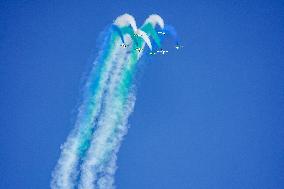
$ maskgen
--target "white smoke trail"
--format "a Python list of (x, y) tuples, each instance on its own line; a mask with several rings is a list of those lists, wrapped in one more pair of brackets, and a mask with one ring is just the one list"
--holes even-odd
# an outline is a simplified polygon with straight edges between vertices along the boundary
[[(106, 60), (105, 65), (104, 71), (101, 72), (100, 80), (98, 86), (95, 96), (93, 97), (91, 101), (94, 107), (92, 107), (92, 111), (90, 116), (86, 118), (79, 118), (84, 116), (84, 110), (88, 105), (83, 104), (80, 108), (79, 111), (78, 119), (75, 125), (75, 128), (68, 138), (64, 145), (61, 147), (62, 151), (56, 167), (53, 173), (53, 179), (51, 184), (51, 188), (55, 189), (59, 188), (65, 189), (69, 189), (74, 188), (74, 183), (78, 174), (78, 170), (76, 170), (80, 158), (78, 153), (81, 142), (83, 136), (84, 138), (84, 130), (88, 130), (94, 126), (93, 124), (94, 120), (97, 116), (99, 114), (103, 96), (105, 90), (107, 85), (107, 81), (109, 78), (113, 65), (114, 57), (112, 57), (108, 60)], [(119, 46), (114, 48), (115, 55), (119, 50)]]
[(137, 29), (136, 21), (135, 21), (134, 17), (128, 14), (124, 14), (116, 18), (116, 20), (114, 22), (115, 25), (122, 27), (129, 25), (130, 25), (135, 33), (136, 33)]
[[(90, 147), (85, 160), (82, 166), (82, 172), (81, 179), (80, 188), (95, 188), (95, 182), (97, 179), (99, 173), (105, 172), (106, 168), (105, 164), (109, 161), (110, 155), (116, 148), (123, 136), (127, 129), (124, 123), (121, 123), (121, 117), (126, 115), (124, 109), (126, 107), (124, 102), (120, 95), (117, 91), (117, 87), (121, 82), (121, 73), (125, 67), (128, 61), (129, 55), (125, 53), (125, 56), (121, 55), (116, 63), (117, 67), (111, 78), (111, 81), (108, 88), (104, 106), (105, 108), (104, 112), (100, 115), (100, 119), (98, 121), (98, 127), (94, 134), (93, 140)], [(104, 183), (102, 179), (99, 183)]]
[[(128, 129), (127, 124), (127, 117), (131, 114), (135, 101), (134, 95), (133, 97), (130, 97), (125, 108), (123, 117), (119, 124), (114, 122), (117, 122), (117, 117), (113, 116), (112, 120), (107, 120), (103, 120), (102, 127), (106, 127), (102, 133), (103, 137), (94, 140), (93, 147), (94, 148), (90, 148), (90, 154), (89, 159), (86, 159), (85, 163), (82, 168), (82, 171), (86, 178), (81, 180), (82, 182), (81, 189), (86, 188), (110, 189), (114, 187), (114, 175), (117, 167), (116, 165), (117, 153), (119, 149), (122, 140), (126, 133)], [(111, 108), (117, 107), (119, 109), (121, 108), (119, 104), (117, 104)], [(114, 110), (112, 113), (110, 110), (108, 114), (118, 114)], [(98, 146), (103, 146), (100, 150), (96, 151), (96, 149), (101, 148)], [(109, 119), (110, 115), (106, 115), (106, 118)]]
[(128, 126), (127, 127), (128, 122), (128, 118), (131, 113), (132, 113), (135, 102), (135, 96), (134, 94), (130, 94), (126, 107), (125, 113), (122, 120), (120, 125), (119, 126), (119, 131), (116, 135), (116, 141), (114, 141), (115, 145), (113, 150), (110, 156), (111, 160), (110, 158), (109, 162), (107, 166), (106, 165), (103, 171), (103, 176), (99, 178), (97, 182), (99, 187), (97, 188), (102, 189), (109, 189), (114, 188), (114, 175), (116, 171), (117, 167), (116, 165), (117, 155), (118, 152), (122, 141), (124, 136), (127, 134)]
[[(129, 95), (122, 97), (120, 96), (121, 90), (119, 86), (125, 81), (122, 81), (124, 69), (128, 69), (129, 63), (131, 64), (129, 57), (126, 57), (129, 59), (124, 59), (125, 66), (117, 70), (117, 74), (114, 77), (113, 82), (111, 82), (109, 91), (109, 95), (106, 101), (109, 104), (106, 106), (110, 108), (106, 110), (104, 117), (101, 119), (105, 120), (109, 119), (109, 116), (113, 116), (112, 109), (117, 109), (118, 111), (115, 125), (114, 130), (110, 138), (112, 141), (109, 157), (106, 157), (107, 160), (101, 172), (101, 176), (97, 178), (97, 187), (100, 189), (110, 189), (114, 188), (114, 175), (117, 168), (116, 164), (117, 156), (123, 138), (127, 133), (128, 127), (127, 125), (129, 116), (132, 112), (134, 107), (135, 101), (135, 92), (130, 88)], [(115, 102), (115, 106), (111, 107), (111, 103)], [(89, 157), (94, 159), (94, 156)], [(131, 87), (131, 85), (127, 87)]]
[(156, 14), (153, 14), (151, 15), (145, 20), (144, 25), (148, 23), (150, 23), (153, 27), (154, 29), (157, 24), (161, 27), (162, 30), (164, 27), (164, 21), (160, 16)]

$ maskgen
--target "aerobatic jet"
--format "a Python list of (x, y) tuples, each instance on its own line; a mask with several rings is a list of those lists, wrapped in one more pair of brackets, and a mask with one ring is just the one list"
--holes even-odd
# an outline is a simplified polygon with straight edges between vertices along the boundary
[(157, 53), (160, 53), (164, 55), (165, 53), (169, 53), (168, 52), (167, 50), (160, 49), (162, 50), (158, 50)]
[(124, 48), (125, 48), (129, 45), (127, 45), (123, 43), (124, 44), (119, 45)]
[(135, 50), (139, 52), (140, 52), (144, 49), (138, 47), (135, 49)]
[(180, 48), (183, 48), (183, 46), (177, 43), (175, 47), (178, 51)]
[(156, 33), (164, 35), (167, 33), (160, 31)]

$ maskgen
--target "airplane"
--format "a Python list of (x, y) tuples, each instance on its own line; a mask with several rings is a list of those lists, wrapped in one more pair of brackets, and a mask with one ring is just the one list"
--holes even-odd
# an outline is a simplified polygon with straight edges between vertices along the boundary
[(136, 33), (132, 35), (135, 37), (142, 37), (144, 35), (142, 34), (138, 34)]
[(159, 31), (158, 34), (166, 35), (165, 34), (167, 33)]
[(151, 55), (155, 55), (157, 53), (153, 52), (148, 53)]
[(144, 49), (138, 47), (135, 49), (135, 50), (139, 52), (140, 52)]
[(183, 46), (178, 44), (177, 43), (175, 47), (178, 51), (180, 48), (183, 48)]
[(157, 53), (160, 53), (164, 55), (165, 53), (169, 53), (168, 52), (167, 50), (160, 49), (162, 50), (158, 50)]
[(129, 45), (127, 45), (123, 43), (124, 44), (119, 45), (124, 48), (125, 48)]

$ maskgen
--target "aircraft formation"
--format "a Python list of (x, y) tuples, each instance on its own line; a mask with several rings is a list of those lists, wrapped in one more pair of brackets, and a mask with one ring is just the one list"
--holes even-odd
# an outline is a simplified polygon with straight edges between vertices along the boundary
[[(170, 50), (166, 50), (161, 47), (161, 39), (170, 36), (176, 41), (174, 47), (177, 51), (184, 47), (180, 43), (175, 28), (169, 25), (164, 25), (164, 21), (160, 16), (155, 14), (148, 17), (144, 23), (140, 28), (137, 28), (136, 23), (132, 16), (126, 14), (117, 18), (114, 22), (112, 26), (113, 31), (120, 37), (121, 41), (121, 47), (140, 53), (145, 50), (145, 43), (149, 49), (146, 53), (150, 55), (155, 55), (159, 54), (163, 55), (167, 54)], [(125, 42), (126, 35), (131, 38), (130, 42)], [(128, 20), (128, 23), (125, 23), (125, 20)], [(160, 26), (156, 29), (156, 25)]]

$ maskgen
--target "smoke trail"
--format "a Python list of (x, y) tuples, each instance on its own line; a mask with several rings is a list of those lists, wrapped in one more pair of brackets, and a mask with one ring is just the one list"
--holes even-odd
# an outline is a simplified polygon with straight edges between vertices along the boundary
[[(100, 111), (101, 103), (110, 72), (113, 66), (112, 62), (114, 57), (107, 57), (106, 53), (115, 53), (119, 49), (107, 44), (112, 44), (113, 39), (106, 39), (107, 46), (105, 46), (106, 52), (101, 52), (100, 57), (95, 63), (95, 68), (91, 72), (89, 80), (86, 85), (85, 98), (79, 110), (79, 114), (77, 120), (75, 124), (75, 128), (69, 136), (65, 144), (61, 148), (62, 150), (60, 158), (53, 174), (53, 178), (51, 188), (74, 188), (74, 181), (76, 178), (78, 173), (76, 169), (80, 156), (84, 151), (88, 144), (88, 139), (92, 136), (93, 123)], [(96, 91), (95, 94), (92, 90)]]
[(116, 164), (117, 154), (124, 136), (127, 132), (128, 128), (127, 124), (129, 115), (132, 113), (135, 102), (135, 93), (134, 78), (137, 67), (137, 63), (143, 52), (146, 44), (152, 52), (152, 46), (149, 35), (160, 48), (160, 40), (155, 29), (157, 24), (163, 29), (164, 23), (161, 17), (157, 15), (150, 15), (141, 28), (137, 28), (135, 20), (130, 14), (124, 14), (116, 19), (106, 34), (103, 47), (98, 59), (95, 62), (86, 85), (82, 105), (80, 106), (75, 128), (68, 137), (66, 143), (61, 147), (62, 152), (54, 171), (52, 175), (51, 188), (56, 189), (71, 189), (75, 188), (84, 189), (91, 189), (95, 188), (102, 189), (109, 189), (114, 188), (114, 175), (117, 168)]
[(87, 81), (85, 94), (84, 95), (84, 100), (79, 110), (78, 116), (77, 120), (75, 124), (75, 128), (69, 136), (65, 144), (61, 147), (62, 151), (56, 167), (53, 173), (53, 178), (51, 184), (51, 188), (69, 188), (67, 189), (74, 188), (74, 184), (77, 177), (78, 173), (77, 167), (81, 157), (85, 152), (88, 147), (94, 130), (95, 122), (99, 115), (103, 104), (104, 94), (109, 81), (110, 75), (115, 66), (117, 61), (116, 59), (121, 56), (121, 53), (125, 54), (125, 49), (121, 49), (116, 35), (107, 36), (110, 34), (107, 34), (104, 45), (103, 50), (100, 54), (98, 59), (95, 61), (93, 70), (91, 71), (89, 80)]
[[(98, 122), (98, 128), (95, 133), (94, 137), (86, 158), (82, 166), (82, 174), (80, 188), (95, 188), (96, 184), (95, 181), (98, 180), (97, 184), (99, 188), (110, 188), (108, 187), (104, 187), (105, 185), (109, 186), (111, 182), (110, 181), (115, 171), (115, 166), (116, 152), (117, 152), (121, 141), (127, 130), (127, 119), (133, 108), (135, 100), (134, 93), (131, 89), (133, 72), (133, 68), (136, 62), (135, 63), (134, 55), (122, 61), (123, 62), (116, 62), (121, 65), (109, 86), (108, 94), (105, 100), (106, 103), (104, 112), (102, 113)], [(111, 166), (106, 166), (111, 159)], [(98, 175), (103, 175), (100, 179)]]

